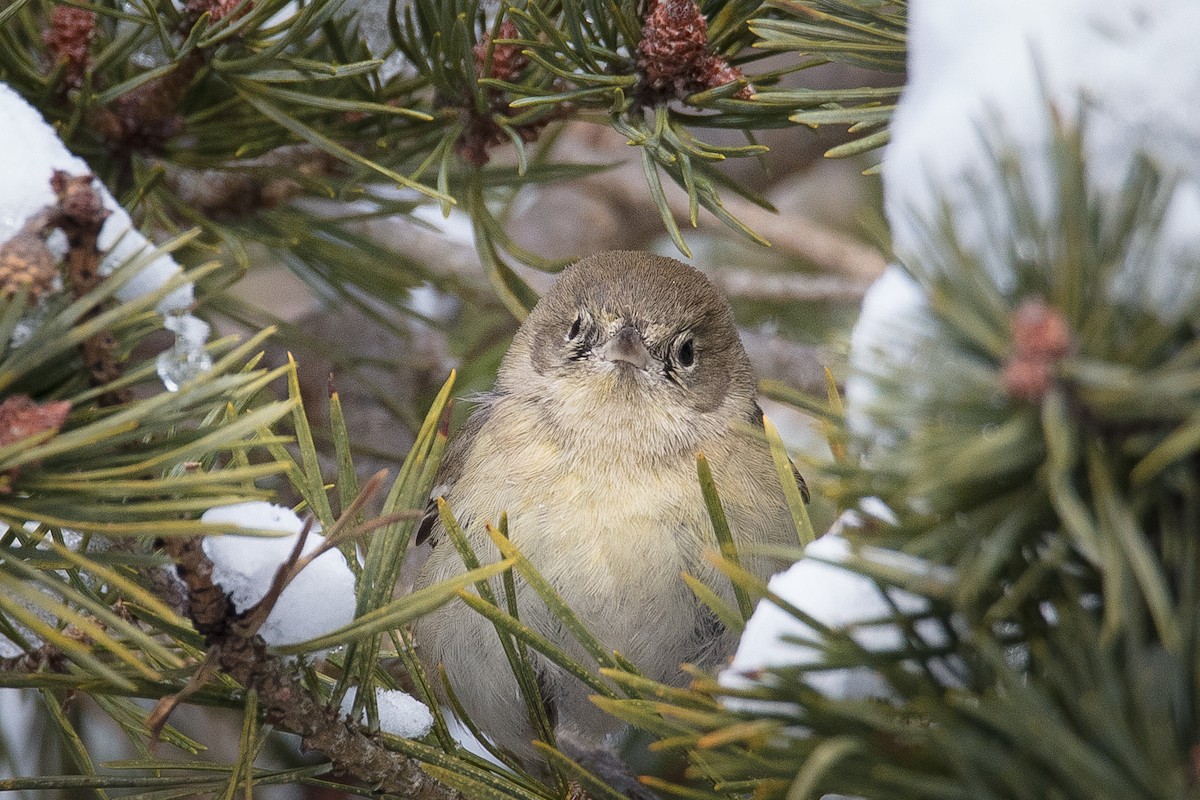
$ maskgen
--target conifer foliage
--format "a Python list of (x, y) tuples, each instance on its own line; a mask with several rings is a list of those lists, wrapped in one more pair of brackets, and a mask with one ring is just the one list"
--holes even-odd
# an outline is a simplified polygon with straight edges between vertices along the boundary
[[(463, 798), (822, 798), (1184, 797), (1197, 793), (1200, 481), (1196, 311), (1200, 306), (1200, 180), (1196, 168), (1200, 67), (1187, 36), (1200, 22), (1187, 0), (1039, 3), (853, 0), (93, 0), (9, 0), (0, 14), (0, 136), (0, 292), (0, 704), (0, 790), (24, 797), (242, 797), (272, 785), (369, 797)], [(882, 167), (894, 263), (867, 295), (840, 386), (819, 400), (776, 391), (822, 419), (835, 460), (804, 469), (816, 491), (845, 512), (791, 570), (763, 586), (739, 568), (736, 553), (712, 554), (738, 588), (736, 609), (694, 580), (688, 584), (722, 623), (745, 634), (733, 665), (684, 689), (656, 684), (588, 632), (496, 520), (494, 564), (471, 552), (445, 504), (441, 522), (473, 570), (459, 580), (404, 594), (405, 560), (448, 439), (455, 375), (437, 391), (398, 474), (360, 475), (338, 392), (330, 392), (328, 420), (310, 417), (294, 360), (267, 369), (260, 353), (274, 331), (209, 339), (208, 312), (260, 320), (222, 292), (263, 253), (290, 268), (325, 300), (384, 321), (434, 269), (361, 233), (363, 220), (465, 214), (494, 299), (519, 319), (538, 298), (516, 265), (552, 272), (563, 266), (514, 242), (511, 223), (522, 188), (580, 180), (609, 166), (569, 160), (554, 147), (569, 124), (616, 129), (634, 150), (665, 233), (682, 254), (702, 211), (753, 243), (762, 238), (725, 207), (731, 197), (771, 207), (723, 166), (762, 154), (761, 131), (830, 125), (849, 130), (829, 156), (861, 155), (890, 142)], [(495, 626), (539, 734), (544, 766), (532, 769), (480, 734), (415, 655), (408, 623), (446, 602), (467, 602)], [(624, 763), (571, 749), (539, 703), (532, 651), (586, 684), (600, 707), (630, 726)], [(577, 659), (524, 626), (516, 610), (514, 575), (535, 591), (579, 644)], [(854, 89), (807, 89), (805, 70), (833, 62), (909, 79), (903, 102), (893, 79)], [(184, 729), (197, 713), (236, 719), (231, 748)], [(96, 737), (98, 719), (124, 736), (121, 761)], [(719, 536), (721, 506), (702, 459), (699, 473)], [(795, 490), (783, 445), (768, 425), (783, 480)], [(802, 542), (814, 532), (798, 497), (792, 510)], [(688, 214), (674, 213), (665, 186), (684, 192)]]

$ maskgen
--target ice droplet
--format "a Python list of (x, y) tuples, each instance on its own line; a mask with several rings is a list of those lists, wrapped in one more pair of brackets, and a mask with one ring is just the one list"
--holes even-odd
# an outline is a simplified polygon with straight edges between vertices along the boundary
[(170, 313), (164, 319), (164, 328), (175, 332), (175, 341), (171, 348), (160, 354), (157, 359), (157, 373), (168, 391), (177, 391), (182, 384), (209, 370), (212, 366), (212, 360), (205, 347), (210, 328), (207, 323), (187, 313)]
[[(12, 350), (18, 348), (28, 343), (47, 320), (49, 316), (49, 308), (47, 303), (39, 302), (29, 307), (15, 325), (11, 334), (9, 346)], [(56, 292), (61, 290), (61, 280), (51, 289)]]

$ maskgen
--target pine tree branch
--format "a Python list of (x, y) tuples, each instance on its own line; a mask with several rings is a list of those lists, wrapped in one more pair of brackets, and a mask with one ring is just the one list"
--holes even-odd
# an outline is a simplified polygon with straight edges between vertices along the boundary
[(33, 673), (46, 671), (59, 672), (65, 672), (67, 667), (67, 658), (61, 651), (50, 645), (44, 645), (12, 657), (0, 658), (0, 672), (12, 672)]
[(323, 704), (306, 690), (286, 661), (269, 654), (262, 639), (238, 634), (238, 615), (222, 590), (212, 581), (213, 564), (203, 552), (200, 538), (170, 539), (163, 544), (176, 563), (189, 592), (189, 614), (198, 631), (203, 633), (220, 668), (248, 689), (255, 690), (271, 724), (300, 736), (303, 747), (320, 751), (329, 757), (335, 769), (379, 790), (418, 800), (463, 800), (463, 796), (427, 775), (417, 761), (388, 750), (381, 742), (345, 720), (338, 709)]
[[(49, 180), (57, 201), (32, 215), (14, 240), (7, 243), (4, 261), (5, 273), (21, 262), (27, 281), (31, 281), (31, 293), (41, 294), (39, 283), (27, 276), (43, 254), (47, 257), (40, 266), (50, 268), (46, 274), (52, 274), (52, 262), (42, 240), (55, 227), (65, 234), (69, 247), (64, 260), (64, 269), (72, 297), (78, 299), (97, 288), (104, 279), (99, 270), (103, 255), (97, 245), (100, 232), (110, 214), (91, 174), (73, 176), (56, 169)], [(92, 386), (104, 387), (120, 378), (124, 371), (119, 359), (117, 338), (108, 330), (101, 330), (84, 340), (80, 347)], [(129, 400), (129, 390), (111, 390), (99, 396), (100, 405), (116, 405)], [(82, 317), (85, 321), (97, 316), (103, 308), (97, 306)], [(17, 253), (27, 258), (13, 259)], [(5, 281), (11, 280), (12, 276), (5, 274)], [(12, 251), (14, 244), (20, 249)]]
[[(778, 248), (824, 271), (868, 282), (881, 274), (886, 262), (876, 249), (861, 243), (838, 231), (796, 214), (781, 215), (735, 196), (728, 195), (721, 198), (724, 208)], [(632, 163), (580, 181), (597, 200), (622, 210), (625, 218), (654, 219), (655, 202), (645, 190), (643, 173), (639, 164)], [(666, 200), (673, 216), (680, 221), (688, 220), (690, 212), (686, 192), (664, 186)], [(704, 227), (718, 223), (715, 217), (701, 216), (697, 222)], [(594, 152), (571, 160), (587, 160), (596, 158)], [(658, 232), (656, 226), (648, 232)]]
[(263, 208), (274, 208), (312, 189), (303, 181), (317, 181), (336, 175), (342, 165), (328, 154), (309, 144), (281, 145), (258, 158), (231, 161), (224, 169), (189, 169), (169, 161), (159, 162), (164, 171), (165, 184), (184, 207), (190, 207), (202, 215), (216, 219), (225, 219), (241, 217)]

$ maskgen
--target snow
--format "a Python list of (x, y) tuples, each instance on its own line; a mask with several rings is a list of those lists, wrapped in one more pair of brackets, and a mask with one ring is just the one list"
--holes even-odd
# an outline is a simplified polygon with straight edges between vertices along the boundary
[[(859, 500), (859, 507), (866, 515), (886, 524), (893, 526), (899, 524), (899, 519), (891, 508), (887, 506), (883, 500), (877, 497), (867, 497)], [(863, 524), (860, 522), (855, 522), (856, 526)]]
[[(872, 437), (887, 445), (895, 444), (894, 436), (878, 429), (879, 423), (871, 413), (872, 407), (881, 394), (874, 380), (880, 370), (889, 371), (915, 367), (929, 356), (929, 350), (938, 340), (938, 323), (932, 318), (928, 300), (919, 284), (900, 267), (890, 264), (865, 294), (859, 319), (851, 334), (850, 373), (845, 384), (846, 421), (851, 433), (864, 438)], [(927, 387), (914, 384), (909, 387), (915, 400), (928, 392)]]
[[(382, 732), (405, 738), (421, 738), (431, 731), (434, 720), (431, 710), (420, 701), (405, 692), (397, 690), (376, 689), (376, 698), (379, 725)], [(351, 714), (357, 692), (357, 688), (352, 688), (344, 697), (341, 704), (341, 713), (347, 716)], [(366, 720), (365, 711), (361, 711), (357, 721), (363, 725)]]
[[(378, 70), (378, 78), (382, 83), (386, 83), (397, 77), (412, 77), (416, 75), (416, 69), (403, 53), (394, 47), (389, 28), (390, 13), (394, 13), (389, 0), (359, 0), (354, 3), (348, 3), (335, 13), (342, 17), (347, 17), (353, 20), (361, 37), (372, 57), (385, 60)], [(401, 16), (411, 5), (410, 0), (401, 0), (398, 6)]]
[[(201, 516), (202, 522), (227, 528), (226, 535), (205, 537), (203, 551), (214, 564), (213, 579), (229, 596), (236, 609), (242, 613), (259, 602), (266, 594), (279, 567), (289, 556), (303, 527), (301, 519), (290, 509), (262, 501), (252, 501), (209, 509)], [(299, 643), (331, 632), (353, 621), (356, 605), (354, 576), (340, 551), (332, 549), (311, 562), (284, 590), (258, 633), (268, 645), (278, 646)], [(282, 531), (289, 535), (279, 537), (245, 536), (235, 533), (240, 527)], [(311, 553), (324, 539), (315, 531), (308, 534), (303, 553)]]
[[(5, 178), (0, 194), (0, 243), (11, 238), (30, 216), (56, 201), (49, 179), (56, 168), (75, 176), (92, 172), (83, 160), (72, 154), (38, 112), (7, 84), (0, 82), (0, 174)], [(211, 365), (203, 346), (208, 332), (207, 324), (185, 312), (194, 304), (194, 286), (185, 282), (162, 298), (156, 307), (161, 314), (184, 322), (188, 335), (178, 332), (173, 358), (187, 366), (170, 372), (163, 380), (173, 391), (183, 380), (174, 380), (179, 372), (185, 380)], [(121, 207), (104, 186), (96, 183), (105, 207), (111, 212), (100, 232), (97, 245), (105, 254), (99, 272), (105, 276), (129, 260), (152, 251), (153, 246), (134, 226), (129, 214)], [(115, 297), (123, 303), (154, 292), (181, 273), (181, 268), (170, 255), (162, 254), (151, 259), (115, 291)], [(35, 307), (14, 328), (11, 346), (19, 346), (33, 337), (44, 316), (44, 312)], [(60, 256), (66, 251), (64, 238), (57, 231), (49, 237), (48, 244)]]
[(452, 294), (442, 291), (427, 281), (423, 284), (413, 287), (405, 304), (411, 310), (427, 319), (439, 322), (448, 322), (452, 320), (459, 309), (461, 304), (458, 298)]
[(1134, 258), (1112, 289), (1115, 300), (1134, 302), (1169, 319), (1195, 313), (1200, 290), (1193, 259), (1200, 246), (1200, 64), (1193, 41), (1200, 26), (1200, 5), (1192, 0), (1062, 0), (1052, 4), (1027, 0), (999, 4), (980, 0), (913, 0), (909, 7), (909, 81), (895, 115), (883, 167), (886, 210), (897, 255), (910, 267), (930, 263), (922, 230), (940, 215), (940, 203), (946, 203), (967, 252), (978, 258), (1002, 290), (1014, 288), (1005, 247), (1014, 225), (1000, 176), (990, 162), (988, 141), (1017, 151), (1041, 222), (1050, 223), (1054, 204), (1048, 99), (1068, 124), (1083, 114), (1090, 192), (1103, 201), (1118, 198), (1131, 168), (1144, 156), (1169, 179), (1179, 179), (1166, 219), (1164, 243), (1148, 258)]
[[(380, 728), (383, 732), (406, 738), (419, 738), (427, 735), (432, 729), (434, 720), (431, 710), (420, 701), (405, 692), (394, 690), (376, 689), (376, 703)], [(441, 710), (447, 725), (448, 732), (458, 745), (468, 752), (503, 770), (509, 770), (508, 766), (494, 756), (474, 734), (455, 715), (452, 709), (444, 706)], [(356, 696), (357, 688), (351, 688), (343, 698), (340, 708), (343, 715), (350, 716)], [(363, 725), (366, 721), (365, 713), (361, 713), (356, 722)]]
[[(1200, 319), (1200, 272), (1195, 266), (1200, 248), (1200, 57), (1193, 41), (1200, 26), (1200, 4), (1190, 0), (1064, 0), (1049, 4), (1027, 0), (999, 4), (982, 0), (914, 0), (909, 6), (909, 80), (893, 119), (883, 166), (885, 209), (891, 227), (894, 251), (908, 271), (892, 265), (868, 292), (851, 340), (850, 373), (846, 383), (846, 421), (868, 463), (926, 422), (928, 405), (942, 403), (929, 384), (934, 372), (919, 366), (946, 363), (948, 339), (932, 314), (924, 286), (942, 270), (955, 268), (926, 236), (945, 214), (952, 220), (963, 254), (979, 263), (996, 286), (1016, 303), (1012, 252), (1036, 257), (1036, 243), (1026, 239), (1015, 221), (995, 154), (1015, 154), (1045, 239), (1054, 241), (1056, 196), (1049, 104), (1068, 127), (1082, 116), (1088, 192), (1109, 222), (1116, 215), (1130, 171), (1145, 158), (1174, 186), (1156, 239), (1134, 243), (1108, 289), (1110, 298), (1171, 321)], [(903, 418), (876, 413), (877, 399), (900, 378), (908, 401)]]
[[(897, 610), (908, 617), (927, 613), (930, 607), (924, 598), (896, 588), (881, 589), (877, 583), (846, 565), (853, 551), (849, 541), (833, 531), (810, 544), (801, 560), (769, 581), (769, 590), (823, 626), (848, 633), (858, 645), (871, 652), (890, 652), (904, 647), (907, 634), (892, 621)], [(732, 663), (719, 677), (721, 685), (733, 689), (750, 688), (772, 678), (760, 674), (762, 670), (777, 667), (821, 665), (822, 659), (820, 631), (765, 598), (758, 604), (745, 629)], [(892, 694), (884, 677), (868, 667), (823, 669), (806, 673), (804, 680), (812, 688), (831, 698), (888, 697)], [(904, 555), (866, 547), (859, 554), (890, 567), (920, 574), (934, 574), (928, 565)], [(918, 636), (929, 646), (945, 645), (946, 637), (939, 623), (933, 620), (918, 620), (913, 626)], [(729, 697), (725, 703), (736, 710), (764, 711), (763, 702)]]
[(444, 215), (440, 207), (436, 205), (422, 205), (413, 209), (410, 216), (436, 230), (445, 237), (448, 242), (458, 245), (475, 247), (474, 228), (470, 216), (460, 209), (452, 207), (448, 215)]
[[(23, 654), (25, 650), (15, 642), (4, 635), (0, 633), (0, 658), (14, 658)], [(36, 640), (24, 627), (17, 625), (23, 635)]]
[[(83, 160), (72, 154), (38, 112), (7, 84), (0, 82), (0, 118), (5, 121), (0, 127), (0, 175), (4, 175), (4, 186), (0, 196), (0, 242), (10, 238), (31, 214), (56, 201), (50, 185), (51, 174), (56, 168), (77, 175), (90, 173), (91, 169)], [(97, 183), (105, 206), (111, 213), (100, 233), (98, 244), (101, 250), (109, 251), (101, 265), (101, 273), (107, 274), (130, 258), (143, 252), (152, 245), (133, 226), (130, 217), (105, 188)], [(155, 259), (116, 292), (118, 300), (126, 301), (154, 291), (182, 270), (168, 254)], [(192, 284), (185, 284), (172, 292), (159, 303), (158, 310), (164, 313), (189, 307), (194, 301)]]
[(19, 348), (31, 340), (40, 326), (44, 324), (49, 315), (47, 307), (43, 304), (38, 304), (27, 310), (21, 319), (16, 324), (9, 342), (9, 347), (13, 349)]

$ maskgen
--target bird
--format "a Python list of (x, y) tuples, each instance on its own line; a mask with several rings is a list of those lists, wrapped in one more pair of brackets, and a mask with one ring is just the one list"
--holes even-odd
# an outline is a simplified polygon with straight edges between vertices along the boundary
[[(509, 538), (595, 636), (653, 679), (679, 686), (687, 680), (681, 662), (714, 669), (731, 656), (737, 639), (684, 583), (680, 573), (692, 574), (732, 602), (732, 584), (703, 555), (719, 547), (696, 473), (698, 453), (708, 460), (736, 545), (798, 545), (797, 535), (764, 430), (755, 374), (740, 339), (731, 306), (702, 272), (671, 258), (636, 251), (610, 251), (588, 256), (566, 268), (521, 324), (499, 368), (494, 389), (483, 396), (463, 427), (450, 437), (432, 494), (444, 499), (482, 563), (501, 558), (485, 527), (506, 513)], [(433, 676), (441, 668), (473, 724), (525, 763), (537, 763), (533, 724), (493, 624), (457, 599), (415, 621), (413, 635), (422, 663)], [(621, 725), (589, 700), (593, 690), (534, 651), (529, 652), (547, 717), (562, 734), (585, 747), (610, 747)], [(448, 541), (436, 508), (430, 508), (415, 538), (433, 549), (415, 577), (416, 590), (464, 573), (460, 550)], [(518, 575), (516, 593), (520, 621), (584, 664), (596, 664)], [(787, 565), (772, 558), (746, 553), (742, 564), (763, 579)], [(807, 486), (793, 466), (792, 476), (808, 500)]]

